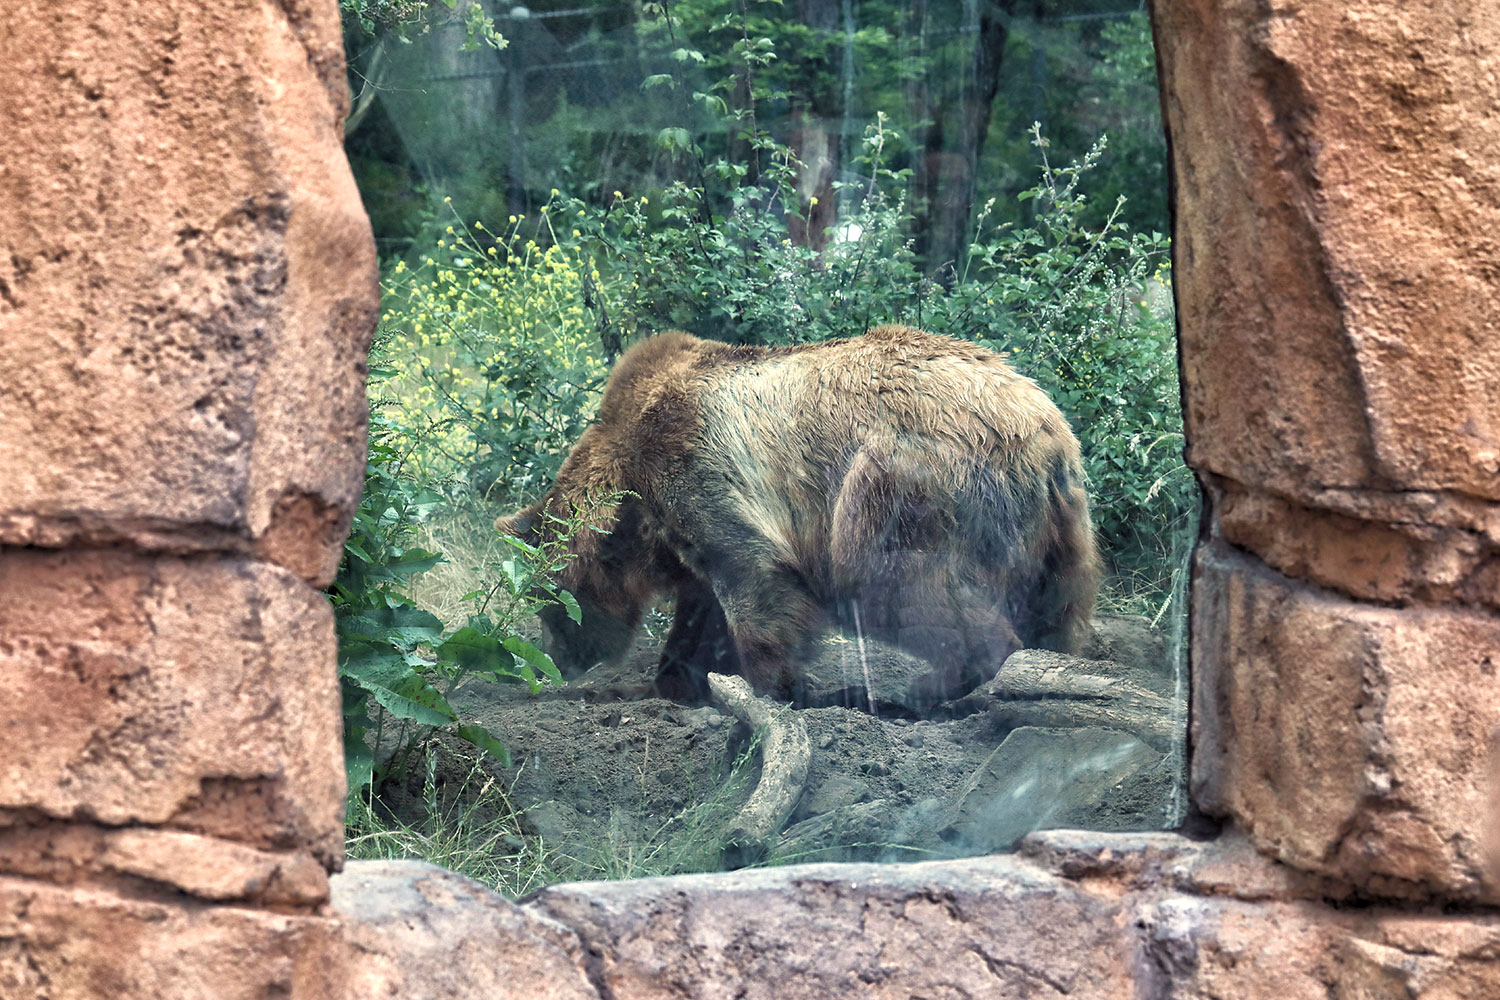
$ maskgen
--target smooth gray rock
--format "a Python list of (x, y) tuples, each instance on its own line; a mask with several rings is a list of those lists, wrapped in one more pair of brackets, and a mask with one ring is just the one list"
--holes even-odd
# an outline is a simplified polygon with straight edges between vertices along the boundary
[(963, 852), (1004, 850), (1030, 831), (1049, 828), (1113, 826), (1135, 813), (1126, 803), (1154, 804), (1162, 814), (1141, 825), (1160, 826), (1168, 804), (1172, 774), (1163, 755), (1127, 733), (1101, 728), (1053, 729), (1026, 727), (1011, 731), (971, 790), (945, 837), (950, 844), (961, 843)]
[(983, 710), (1004, 727), (1107, 728), (1129, 733), (1163, 753), (1181, 745), (1184, 735), (1187, 707), (1172, 694), (1152, 690), (1155, 679), (1138, 669), (1118, 662), (1089, 660), (1040, 649), (1027, 649), (1011, 654), (995, 677), (955, 704), (960, 715)]

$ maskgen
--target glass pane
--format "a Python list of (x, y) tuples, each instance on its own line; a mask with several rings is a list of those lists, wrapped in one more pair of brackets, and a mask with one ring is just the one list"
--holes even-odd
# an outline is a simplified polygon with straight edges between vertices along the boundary
[(426, 856), (520, 893), (556, 879), (622, 877), (817, 860), (919, 860), (1008, 849), (1033, 828), (1151, 829), (1175, 826), (1183, 815), (1183, 590), (1199, 495), (1182, 462), (1164, 163), (1149, 24), (1130, 4), (830, 0), (448, 6), (354, 0), (344, 3), (354, 99), (346, 142), (382, 248), (386, 305), (371, 359), (371, 475), (338, 592), (351, 764), (351, 852)]

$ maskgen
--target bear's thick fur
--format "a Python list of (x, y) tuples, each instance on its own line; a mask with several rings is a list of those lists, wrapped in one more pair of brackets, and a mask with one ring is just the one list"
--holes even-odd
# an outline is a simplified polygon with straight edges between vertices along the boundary
[(546, 617), (558, 666), (571, 673), (625, 655), (650, 600), (663, 592), (676, 598), (675, 621), (664, 646), (660, 690), (673, 697), (701, 696), (707, 669), (740, 671), (760, 690), (795, 695), (801, 658), (811, 638), (832, 624), (897, 644), (934, 662), (946, 676), (932, 696), (950, 697), (993, 675), (1007, 655), (1022, 645), (1074, 652), (1084, 639), (1100, 578), (1076, 438), (1048, 396), (995, 353), (974, 344), (901, 326), (884, 326), (857, 338), (781, 348), (731, 346), (672, 331), (641, 342), (622, 356), (609, 380), (597, 419), (569, 454), (551, 491), (535, 504), (495, 524), (500, 531), (535, 541), (545, 509), (564, 514), (590, 497), (630, 490), (602, 532), (580, 531), (560, 580), (585, 609), (581, 630), (556, 609)]

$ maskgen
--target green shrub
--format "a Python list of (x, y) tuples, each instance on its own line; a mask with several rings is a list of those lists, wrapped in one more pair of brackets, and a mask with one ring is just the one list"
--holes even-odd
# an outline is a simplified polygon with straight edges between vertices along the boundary
[[(1033, 207), (1034, 221), (1027, 226), (996, 225), (989, 204), (978, 213), (967, 258), (944, 280), (922, 275), (906, 236), (913, 219), (897, 193), (903, 174), (886, 163), (898, 140), (881, 117), (867, 129), (862, 164), (870, 179), (845, 194), (853, 207), (821, 253), (791, 240), (787, 220), (797, 214), (792, 152), (767, 140), (763, 184), (734, 187), (724, 214), (704, 210), (713, 198), (707, 188), (678, 183), (652, 196), (617, 193), (602, 207), (554, 194), (525, 238), (517, 218), (496, 238), (481, 222), (466, 230), (451, 227), (413, 271), (398, 265), (384, 323), (391, 337), (391, 363), (400, 369), (392, 412), (409, 431), (423, 474), (487, 495), (497, 503), (529, 499), (543, 489), (594, 414), (609, 361), (626, 338), (673, 327), (728, 341), (776, 345), (852, 336), (884, 322), (906, 323), (972, 340), (1003, 352), (1053, 396), (1081, 438), (1100, 539), (1117, 574), (1137, 578), (1131, 589), (1166, 592), (1175, 566), (1173, 539), (1196, 506), (1196, 490), (1181, 460), (1181, 425), (1166, 237), (1131, 232), (1121, 219), (1119, 200), (1103, 225), (1090, 227), (1086, 184), (1105, 152), (1102, 140), (1082, 161), (1061, 166), (1049, 162), (1046, 140), (1032, 128), (1041, 176), (1021, 197)], [(738, 176), (722, 161), (709, 172)]]
[[(507, 747), (485, 728), (464, 722), (449, 700), (463, 678), (474, 675), (502, 682), (525, 683), (533, 690), (562, 678), (551, 657), (517, 634), (522, 622), (543, 606), (561, 603), (576, 622), (581, 616), (576, 600), (551, 580), (569, 557), (568, 541), (619, 500), (608, 496), (563, 517), (551, 517), (551, 532), (539, 546), (498, 535), (504, 556), (492, 567), (493, 583), (464, 596), (472, 611), (456, 629), (418, 605), (403, 592), (416, 576), (433, 568), (442, 557), (417, 545), (418, 527), (445, 499), (425, 484), (421, 463), (412, 461), (423, 441), (384, 412), (377, 401), (372, 427), (366, 483), (338, 575), (329, 594), (335, 613), (343, 704), (346, 763), (351, 797), (385, 776), (385, 762), (404, 758), (436, 730), (447, 732), (508, 764)], [(372, 365), (372, 379), (377, 390), (391, 370)]]

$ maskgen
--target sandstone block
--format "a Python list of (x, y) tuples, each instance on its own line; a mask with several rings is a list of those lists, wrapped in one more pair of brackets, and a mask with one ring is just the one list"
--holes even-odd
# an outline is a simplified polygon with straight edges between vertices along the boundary
[(1132, 914), (1141, 934), (1137, 963), (1139, 995), (1185, 1000), (1399, 1000), (1456, 1000), (1500, 996), (1500, 923), (1492, 916), (1436, 915), (1416, 917), (1385, 911), (1341, 911), (1310, 901), (1253, 902), (1195, 897), (1171, 897), (1146, 902)]
[(1500, 645), (1500, 621), (1485, 613), (1437, 607), (1395, 608), (1359, 604), (1286, 578), (1216, 542), (1199, 554), (1196, 566), (1192, 638), (1194, 651), (1193, 792), (1200, 809), (1233, 816), (1260, 847), (1299, 869), (1349, 881), (1376, 895), (1436, 894), (1471, 900), (1500, 900), (1500, 884), (1485, 841), (1500, 790), (1494, 779), (1500, 724), (1500, 700), (1493, 696)]
[(45, 822), (0, 828), (0, 871), (68, 884), (116, 885), (136, 891), (159, 891), (164, 887), (215, 902), (252, 903), (283, 908), (308, 908), (328, 901), (328, 877), (322, 865), (307, 852), (276, 852), (261, 850), (222, 839), (178, 831), (144, 828), (106, 828), (91, 824)]
[(365, 422), (363, 365), (378, 294), (370, 229), (340, 147), (345, 94), (335, 5), (262, 2), (208, 5), (176, 0), (49, 6), (18, 11), (0, 40), (1, 128), (10, 151), (0, 175), (0, 471), (0, 545), (120, 544), (163, 550), (229, 550), (260, 554), (321, 585), (334, 573), (362, 481)]
[(341, 859), (344, 780), (332, 618), (326, 599), (289, 572), (255, 561), (208, 557), (183, 558), (132, 556), (116, 550), (65, 552), (11, 549), (0, 554), (0, 673), (7, 691), (0, 709), (0, 828), (43, 819), (94, 822), (110, 826), (162, 825), (271, 851), (308, 850), (330, 867)]
[(1309, 903), (1259, 903), (1192, 897), (1170, 897), (1145, 902), (1131, 915), (1139, 931), (1137, 961), (1139, 995), (1175, 1000), (1208, 1000), (1231, 997), (1235, 1000), (1327, 1000), (1329, 985), (1338, 978), (1330, 957), (1346, 921), (1334, 911)]
[(338, 1000), (346, 996), (343, 945), (338, 922), (327, 918), (282, 915), (185, 901), (179, 897), (131, 898), (92, 888), (55, 886), (0, 876), (0, 995), (9, 1000), (85, 1000), (150, 998), (154, 1000)]
[(600, 995), (586, 977), (584, 947), (574, 932), (530, 908), (521, 908), (472, 881), (428, 864), (410, 861), (354, 861), (333, 880), (333, 907), (343, 922), (351, 956), (347, 1000), (437, 1000), (516, 997), (531, 1000), (596, 1000)]
[(1219, 479), (1215, 509), (1218, 525), (1226, 541), (1252, 552), (1277, 571), (1362, 600), (1394, 604), (1442, 604), (1500, 611), (1500, 505), (1453, 499), (1422, 505), (1411, 498), (1393, 504), (1378, 494), (1350, 494), (1337, 499), (1321, 498), (1324, 507), (1309, 507)]
[(1466, 997), (1500, 997), (1500, 922), (1494, 915), (1465, 917), (1450, 915), (1379, 912), (1363, 935), (1345, 938), (1341, 956), (1342, 974), (1333, 996), (1339, 1000), (1360, 1000), (1389, 996), (1428, 1000), (1462, 1000)]
[(1117, 900), (1089, 895), (1075, 885), (1011, 857), (903, 865), (807, 865), (700, 876), (555, 886), (542, 891), (528, 905), (576, 930), (597, 954), (597, 976), (604, 995), (641, 1000), (660, 998), (795, 998), (1026, 997), (1122, 998), (1133, 996)]
[(1321, 4), (1295, 0), (1157, 0), (1153, 11), (1176, 184), (1175, 278), (1191, 462), (1197, 469), (1318, 505), (1336, 504), (1339, 492), (1377, 489), (1393, 500), (1442, 503), (1500, 499), (1500, 311), (1492, 266), (1500, 203), (1486, 194), (1500, 184), (1500, 119), (1489, 113), (1498, 91), (1491, 67), (1500, 55), (1500, 23), (1456, 2)]

